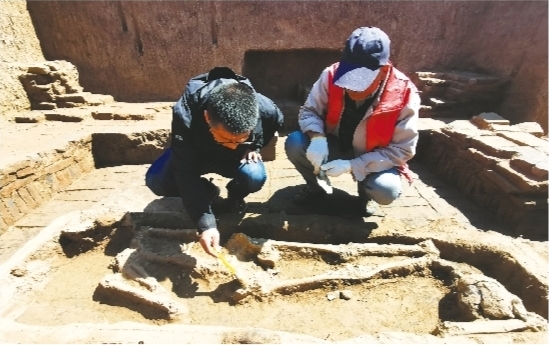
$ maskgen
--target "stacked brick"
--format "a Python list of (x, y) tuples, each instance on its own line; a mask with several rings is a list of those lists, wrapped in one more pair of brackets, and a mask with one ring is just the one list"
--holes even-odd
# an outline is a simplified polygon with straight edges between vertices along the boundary
[(111, 95), (93, 94), (89, 92), (83, 92), (83, 88), (79, 84), (79, 76), (78, 71), (75, 66), (66, 61), (60, 60), (52, 61), (38, 62), (30, 64), (25, 64), (25, 73), (21, 74), (19, 78), (26, 92), (33, 110), (49, 110), (59, 108), (70, 108), (79, 107), (87, 105), (101, 105), (115, 101)]
[(423, 139), (429, 141), (428, 145), (424, 145), (423, 160), (438, 175), (457, 188), (478, 205), (490, 211), (517, 236), (546, 240), (548, 224), (548, 191), (549, 143), (539, 124), (530, 122), (513, 125), (495, 113), (482, 113), (467, 120), (457, 120), (438, 130), (430, 131), (428, 137)]
[(48, 152), (42, 152), (0, 170), (0, 233), (4, 232), (11, 225), (28, 213), (50, 199), (53, 194), (63, 189), (83, 174), (94, 169), (94, 161), (91, 148), (92, 140), (90, 136), (78, 141), (68, 143), (65, 148), (61, 148)]
[(77, 108), (59, 108), (51, 110), (35, 110), (19, 112), (14, 115), (14, 121), (18, 123), (34, 123), (43, 121), (80, 122), (87, 119), (102, 120), (152, 120), (158, 117), (171, 117), (171, 109), (173, 102), (128, 103), (124, 102), (113, 102), (108, 104), (97, 106), (84, 106)]
[(419, 113), (420, 117), (433, 118), (449, 117), (456, 118), (469, 118), (480, 113), (491, 111), (499, 106), (503, 89), (505, 86), (505, 82), (496, 77), (469, 72), (459, 71), (449, 71), (445, 72), (416, 72), (410, 76), (412, 80), (418, 88), (422, 101), (421, 109)]

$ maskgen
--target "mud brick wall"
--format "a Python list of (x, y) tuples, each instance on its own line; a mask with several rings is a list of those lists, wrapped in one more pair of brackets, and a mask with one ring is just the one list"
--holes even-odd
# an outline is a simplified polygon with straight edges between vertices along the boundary
[(28, 213), (50, 199), (54, 194), (67, 186), (84, 173), (91, 171), (95, 168), (92, 153), (92, 138), (89, 136), (81, 140), (68, 143), (64, 148), (38, 154), (34, 157), (30, 157), (1, 170), (0, 191), (1, 206), (0, 211), (0, 233), (4, 232), (11, 225)]
[[(92, 135), (93, 140), (92, 151), (96, 167), (101, 167), (115, 165), (152, 164), (170, 144), (171, 140), (170, 135), (170, 130), (164, 129), (159, 130), (134, 133), (96, 133)], [(264, 161), (273, 161), (276, 157), (276, 146), (279, 136), (278, 131), (268, 144), (261, 149), (261, 154)]]
[(423, 137), (421, 160), (442, 178), (456, 187), (479, 206), (483, 207), (496, 216), (501, 223), (507, 225), (515, 236), (521, 235), (535, 239), (547, 239), (548, 215), (548, 184), (549, 146), (547, 140), (528, 132), (527, 126), (515, 125), (492, 125), (487, 128), (480, 128), (468, 120), (457, 120), (438, 130), (431, 131), (427, 137)]
[(181, 94), (188, 79), (217, 65), (229, 66), (246, 75), (269, 97), (276, 97), (277, 93), (317, 79), (322, 67), (318, 60), (327, 63), (338, 56), (348, 35), (357, 27), (370, 25), (382, 27), (392, 39), (392, 61), (405, 73), (454, 69), (488, 74), (510, 81), (502, 96), (500, 108), (490, 109), (517, 123), (535, 120), (547, 129), (547, 43), (547, 2), (540, 1), (27, 1), (27, 7), (45, 57), (49, 60), (68, 60), (80, 70), (80, 81), (85, 90), (95, 93), (112, 95), (117, 101), (175, 101)]

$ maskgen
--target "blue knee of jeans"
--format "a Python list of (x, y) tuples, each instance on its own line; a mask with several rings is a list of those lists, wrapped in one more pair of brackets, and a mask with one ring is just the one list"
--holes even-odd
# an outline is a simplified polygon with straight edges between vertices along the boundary
[(373, 173), (367, 176), (365, 180), (360, 183), (360, 187), (365, 192), (366, 196), (372, 199), (382, 205), (389, 205), (401, 195), (402, 191), (402, 187), (398, 170), (393, 168), (382, 172)]
[(309, 141), (308, 137), (300, 131), (294, 131), (287, 136), (285, 143), (285, 148), (286, 154), (288, 158), (292, 163), (298, 161), (304, 157)]
[(238, 189), (242, 192), (251, 193), (259, 191), (263, 186), (266, 181), (267, 177), (265, 166), (262, 161), (257, 161), (259, 162), (242, 163), (239, 167), (236, 175), (234, 179), (237, 185), (240, 185)]

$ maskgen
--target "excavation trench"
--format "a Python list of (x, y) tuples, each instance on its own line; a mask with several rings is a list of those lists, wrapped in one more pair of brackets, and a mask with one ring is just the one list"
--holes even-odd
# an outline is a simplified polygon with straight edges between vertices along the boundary
[[(0, 268), (4, 288), (1, 297), (2, 333), (6, 339), (22, 340), (20, 334), (31, 334), (54, 343), (86, 342), (90, 339), (128, 341), (238, 343), (276, 343), (356, 341), (373, 343), (402, 341), (414, 343), (441, 342), (451, 336), (466, 342), (491, 342), (490, 335), (505, 336), (510, 343), (519, 335), (522, 342), (536, 342), (540, 334), (546, 334), (547, 316), (546, 258), (534, 242), (508, 236), (505, 232), (485, 231), (476, 226), (492, 229), (486, 211), (464, 204), (459, 192), (442, 182), (418, 161), (412, 168), (417, 175), (413, 185), (406, 185), (402, 200), (369, 218), (358, 217), (352, 210), (354, 186), (337, 180), (333, 198), (320, 213), (305, 214), (291, 208), (291, 198), (301, 184), (294, 170), (284, 161), (281, 140), (277, 145), (277, 159), (266, 163), (271, 178), (263, 194), (249, 199), (249, 213), (219, 215), (218, 220), (223, 256), (229, 264), (205, 254), (198, 243), (194, 226), (177, 198), (159, 198), (151, 194), (142, 181), (148, 165), (141, 165), (158, 149), (146, 144), (159, 138), (149, 132), (150, 137), (110, 134), (93, 136), (95, 168), (75, 181), (59, 195), (64, 204), (80, 195), (94, 195), (96, 201), (90, 206), (62, 213), (17, 250)], [(118, 151), (133, 152), (122, 162), (114, 163)], [(214, 182), (222, 187), (228, 180), (215, 176)], [(72, 338), (67, 338), (75, 329), (87, 330)], [(418, 157), (432, 149), (424, 146)], [(40, 342), (28, 335), (27, 342)]]
[[(327, 222), (327, 218), (319, 216), (313, 221), (293, 222), (292, 231), (282, 228), (267, 237), (251, 237), (242, 232), (232, 232), (231, 219), (224, 219), (222, 255), (235, 271), (231, 272), (223, 262), (205, 254), (196, 241), (196, 232), (188, 228), (181, 214), (166, 212), (162, 214), (126, 213), (108, 207), (70, 213), (54, 222), (37, 238), (29, 243), (5, 265), (3, 274), (9, 275), (10, 296), (4, 294), (3, 317), (22, 325), (59, 327), (71, 323), (134, 321), (144, 325), (183, 325), (232, 327), (236, 329), (251, 327), (266, 332), (261, 339), (273, 339), (269, 332), (284, 332), (332, 341), (339, 341), (381, 332), (403, 332), (418, 335), (441, 337), (545, 330), (546, 320), (539, 315), (544, 309), (528, 310), (521, 299), (507, 290), (505, 286), (469, 263), (451, 261), (443, 257), (475, 255), (462, 246), (435, 246), (436, 241), (384, 236), (379, 243), (358, 242), (360, 229), (347, 226), (349, 236), (339, 238), (336, 244), (328, 242), (326, 229), (313, 226), (316, 222)], [(307, 233), (306, 241), (288, 241), (292, 234)], [(399, 223), (382, 223), (379, 228), (391, 228)], [(517, 280), (536, 280), (523, 274)], [(245, 225), (237, 228), (246, 231), (250, 226)], [(541, 294), (531, 299), (544, 300)]]

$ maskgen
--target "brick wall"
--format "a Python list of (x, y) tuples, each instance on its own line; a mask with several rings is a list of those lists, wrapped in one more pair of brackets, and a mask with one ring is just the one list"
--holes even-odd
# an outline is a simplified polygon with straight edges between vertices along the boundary
[(535, 128), (526, 125), (491, 124), (485, 120), (477, 121), (477, 125), (483, 123), (487, 126), (476, 127), (472, 122), (480, 118), (482, 114), (471, 120), (457, 120), (439, 130), (431, 131), (420, 138), (422, 144), (421, 160), (439, 176), (458, 188), (462, 193), (481, 207), (485, 208), (492, 214), (516, 236), (523, 235), (528, 238), (547, 240), (548, 214), (548, 174), (549, 152), (547, 138), (535, 136), (542, 131), (538, 124)]
[(7, 228), (25, 215), (51, 198), (54, 193), (61, 190), (83, 174), (94, 169), (94, 161), (91, 148), (92, 142), (91, 135), (81, 140), (68, 143), (65, 147), (47, 152), (40, 153), (33, 157), (29, 157), (0, 171), (0, 233), (5, 232)]

